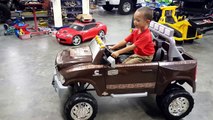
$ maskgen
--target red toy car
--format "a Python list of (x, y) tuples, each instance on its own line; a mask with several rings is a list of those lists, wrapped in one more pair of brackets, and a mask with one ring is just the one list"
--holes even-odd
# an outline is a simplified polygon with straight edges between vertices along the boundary
[(82, 42), (93, 39), (96, 35), (98, 35), (102, 38), (104, 38), (107, 31), (107, 29), (106, 25), (105, 25), (100, 22), (81, 22), (77, 20), (69, 27), (60, 29), (56, 34), (56, 39), (57, 39), (59, 43), (68, 44), (72, 44), (76, 46), (80, 44)]

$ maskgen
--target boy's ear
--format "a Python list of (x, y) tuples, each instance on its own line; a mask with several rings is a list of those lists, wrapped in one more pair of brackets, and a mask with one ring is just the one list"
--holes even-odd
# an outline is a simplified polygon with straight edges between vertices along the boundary
[(148, 24), (149, 23), (152, 21), (148, 19), (146, 20)]

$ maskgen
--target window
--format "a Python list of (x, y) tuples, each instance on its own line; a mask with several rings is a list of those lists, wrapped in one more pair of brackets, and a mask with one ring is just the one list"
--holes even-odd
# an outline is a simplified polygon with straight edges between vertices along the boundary
[(90, 25), (85, 25), (84, 30), (88, 30), (96, 26), (96, 24), (88, 24)]
[(69, 27), (78, 31), (81, 31), (83, 28), (83, 26), (75, 25), (77, 24), (73, 24)]

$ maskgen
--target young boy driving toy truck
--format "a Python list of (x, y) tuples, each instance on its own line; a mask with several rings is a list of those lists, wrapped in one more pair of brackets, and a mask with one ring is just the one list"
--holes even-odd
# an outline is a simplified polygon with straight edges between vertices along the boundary
[(150, 8), (146, 7), (141, 7), (143, 8), (139, 8), (134, 14), (134, 24), (136, 29), (127, 37), (123, 40), (114, 45), (115, 46), (110, 47), (111, 50), (115, 50), (125, 45), (129, 42), (133, 44), (128, 46), (113, 52), (111, 55), (112, 57), (116, 58), (121, 54), (126, 53), (130, 51), (134, 50), (134, 54), (130, 56), (122, 62), (128, 64), (130, 64), (144, 62), (151, 62), (153, 58), (153, 55), (155, 51), (151, 33), (149, 29), (149, 24), (153, 17), (153, 12)]

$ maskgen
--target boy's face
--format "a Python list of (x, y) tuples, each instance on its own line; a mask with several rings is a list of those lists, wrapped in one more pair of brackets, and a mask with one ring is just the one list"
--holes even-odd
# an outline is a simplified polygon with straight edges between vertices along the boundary
[(143, 12), (140, 12), (136, 11), (134, 15), (134, 22), (135, 28), (142, 29), (143, 29), (149, 25), (150, 20), (145, 19), (144, 16)]

